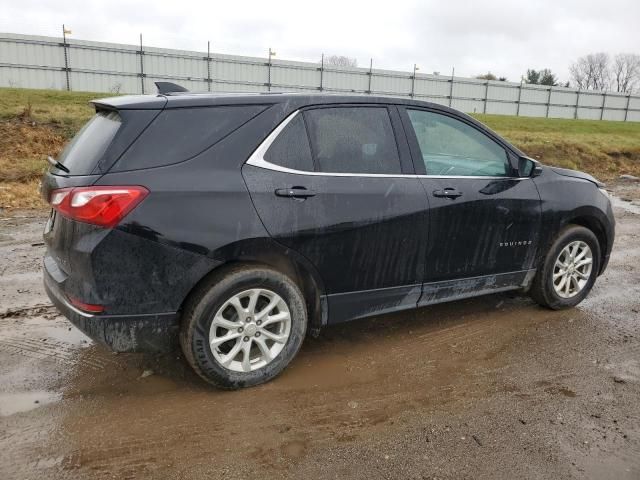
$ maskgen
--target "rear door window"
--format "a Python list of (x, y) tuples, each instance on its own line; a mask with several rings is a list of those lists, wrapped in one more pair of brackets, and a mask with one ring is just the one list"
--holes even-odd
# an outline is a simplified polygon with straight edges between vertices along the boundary
[(61, 163), (69, 169), (69, 175), (88, 175), (92, 173), (95, 167), (106, 151), (122, 124), (120, 117), (117, 112), (111, 111), (100, 111), (80, 130), (72, 140), (64, 149), (58, 159)]
[(309, 110), (305, 112), (314, 157), (317, 169), (322, 172), (337, 173), (387, 174), (401, 174), (401, 167), (397, 145), (389, 114), (386, 107), (365, 107), (334, 107)]
[(270, 163), (287, 168), (302, 171), (314, 171), (313, 162), (308, 138), (302, 115), (297, 115), (284, 129), (278, 136), (269, 148), (264, 156), (264, 160)]

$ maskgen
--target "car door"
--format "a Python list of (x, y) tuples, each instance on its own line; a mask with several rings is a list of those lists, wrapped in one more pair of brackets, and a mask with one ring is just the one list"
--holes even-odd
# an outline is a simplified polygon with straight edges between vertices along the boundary
[(302, 255), (315, 266), (325, 285), (331, 323), (416, 306), (421, 292), (428, 231), (427, 202), (421, 182), (414, 174), (406, 139), (395, 132), (402, 129), (397, 109), (383, 105), (334, 105), (301, 110), (289, 116), (266, 140), (243, 167), (243, 174), (258, 213), (270, 235), (278, 242)]
[(448, 112), (406, 107), (401, 112), (415, 164), (430, 204), (430, 231), (425, 271), (425, 285), (421, 305), (454, 298), (461, 298), (491, 291), (507, 289), (522, 285), (531, 279), (539, 235), (541, 214), (540, 197), (532, 179), (518, 177), (511, 163), (510, 154), (505, 144), (462, 117)]

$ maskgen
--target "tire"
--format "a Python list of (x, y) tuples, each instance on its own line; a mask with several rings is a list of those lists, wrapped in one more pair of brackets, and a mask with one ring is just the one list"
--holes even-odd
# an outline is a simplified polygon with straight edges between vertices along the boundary
[[(569, 225), (560, 232), (548, 251), (533, 281), (530, 293), (531, 297), (540, 305), (551, 309), (558, 310), (576, 306), (587, 296), (596, 280), (600, 268), (601, 256), (600, 246), (597, 238), (592, 231), (584, 227), (576, 225)], [(566, 252), (560, 257), (564, 249), (583, 245), (584, 243), (589, 247), (591, 255), (591, 267), (588, 274), (588, 278), (583, 278), (586, 271), (580, 264), (588, 257), (588, 253), (584, 258), (573, 263), (574, 270), (582, 270), (576, 275), (580, 275), (580, 281), (586, 280), (578, 290), (577, 280), (568, 287), (566, 282), (562, 284), (564, 268), (558, 266), (556, 262), (560, 260), (566, 260), (565, 264), (572, 265), (571, 258)], [(577, 259), (584, 248), (574, 255)], [(554, 274), (558, 276), (554, 286)], [(568, 293), (564, 290), (568, 288), (572, 290)], [(565, 288), (558, 288), (561, 284)]]
[[(180, 342), (187, 361), (199, 376), (216, 387), (229, 390), (258, 385), (274, 378), (291, 362), (300, 348), (306, 333), (307, 321), (306, 303), (297, 285), (286, 276), (272, 269), (255, 266), (234, 267), (235, 268), (214, 276), (194, 293), (185, 305), (180, 328)], [(267, 315), (259, 316), (273, 304), (277, 305)], [(230, 336), (236, 337), (223, 343), (218, 343)], [(250, 365), (244, 363), (248, 351)], [(271, 349), (266, 356), (264, 348)], [(273, 318), (285, 318), (275, 322)], [(256, 306), (251, 310), (252, 300)], [(229, 360), (235, 350), (235, 356)], [(288, 312), (290, 320), (286, 321)]]

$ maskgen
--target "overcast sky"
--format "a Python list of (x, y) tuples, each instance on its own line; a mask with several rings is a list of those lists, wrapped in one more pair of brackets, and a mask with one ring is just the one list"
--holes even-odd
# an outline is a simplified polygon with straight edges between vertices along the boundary
[(156, 0), (152, 2), (115, 0), (0, 0), (0, 32), (6, 32), (60, 36), (61, 24), (65, 23), (74, 32), (69, 38), (137, 44), (139, 32), (143, 34), (145, 45), (205, 51), (207, 39), (212, 42), (212, 51), (238, 55), (265, 56), (269, 46), (276, 50), (278, 58), (311, 61), (319, 60), (321, 53), (346, 55), (357, 58), (359, 66), (368, 66), (370, 56), (377, 68), (411, 70), (415, 62), (423, 73), (439, 72), (449, 75), (453, 66), (458, 76), (473, 76), (489, 71), (517, 82), (528, 68), (551, 68), (564, 82), (569, 78), (568, 67), (579, 56), (595, 51), (640, 53), (640, 0), (543, 0), (521, 1), (491, 0), (478, 1), (444, 0), (332, 1), (274, 1)]

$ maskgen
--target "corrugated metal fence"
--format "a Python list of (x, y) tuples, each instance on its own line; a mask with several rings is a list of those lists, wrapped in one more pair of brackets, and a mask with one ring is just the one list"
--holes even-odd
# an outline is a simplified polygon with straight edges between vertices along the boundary
[(466, 112), (526, 116), (628, 121), (640, 121), (640, 96), (610, 92), (580, 91), (568, 88), (483, 80), (367, 68), (336, 68), (317, 63), (300, 62), (148, 47), (77, 40), (70, 41), (57, 38), (0, 33), (0, 86), (119, 93), (155, 93), (154, 81), (167, 80), (176, 82), (194, 91), (298, 91), (369, 94), (411, 97), (451, 106)]

